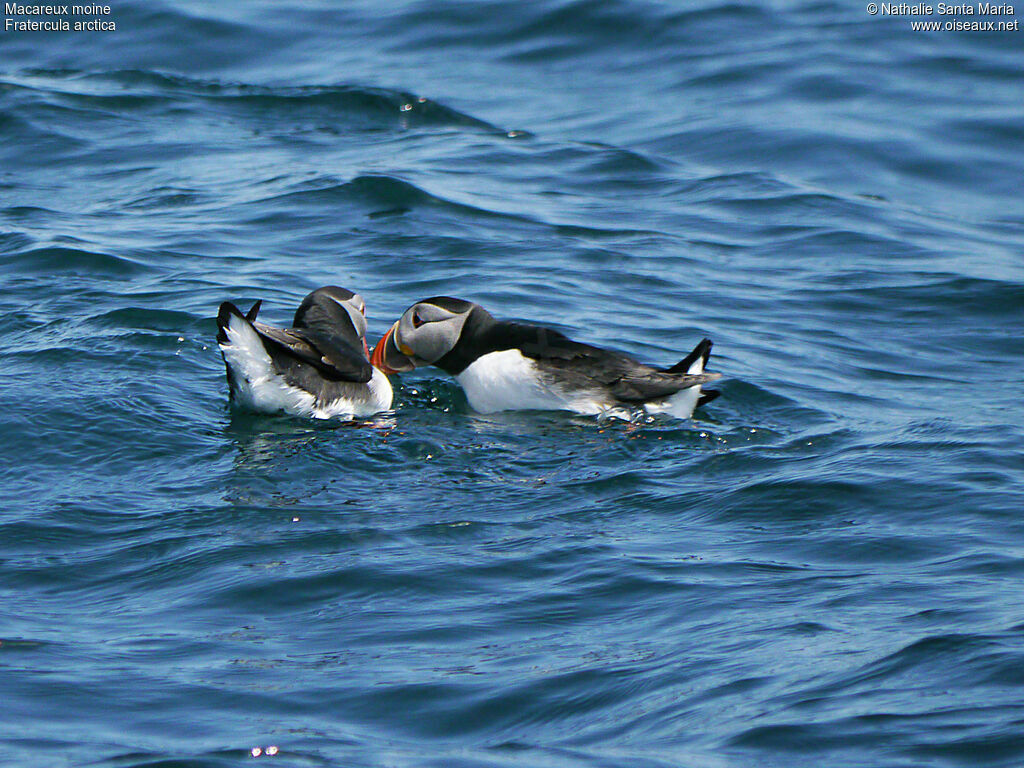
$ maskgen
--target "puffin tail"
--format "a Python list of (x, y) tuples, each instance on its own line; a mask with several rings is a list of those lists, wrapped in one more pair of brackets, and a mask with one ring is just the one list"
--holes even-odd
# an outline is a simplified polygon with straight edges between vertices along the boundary
[(254, 384), (269, 378), (275, 373), (272, 360), (265, 347), (258, 330), (253, 324), (261, 302), (256, 303), (247, 314), (243, 314), (235, 304), (226, 300), (220, 306), (217, 318), (218, 331), (217, 340), (224, 360), (231, 398), (253, 407), (257, 406), (261, 393), (254, 388)]
[[(688, 355), (670, 368), (666, 369), (665, 373), (686, 374), (699, 374), (704, 373), (712, 348), (712, 343), (710, 339), (704, 337)], [(714, 400), (722, 394), (719, 390), (700, 388), (700, 394), (695, 407), (700, 407)]]
[(218, 331), (217, 336), (218, 343), (223, 344), (229, 341), (227, 333), (232, 316), (243, 318), (244, 316), (238, 308), (232, 302), (226, 301), (220, 305), (217, 320)]
[(257, 300), (251, 307), (249, 311), (246, 313), (245, 317), (250, 323), (254, 323), (256, 319), (262, 303), (262, 300)]
[(663, 370), (666, 373), (677, 374), (696, 374), (703, 373), (711, 352), (712, 344), (710, 339), (704, 337), (689, 354), (677, 363), (669, 368)]
[(235, 317), (243, 319), (250, 324), (254, 323), (262, 303), (262, 300), (257, 300), (252, 306), (247, 313), (243, 314), (236, 305), (229, 301), (225, 301), (220, 305), (217, 320), (218, 329), (217, 340), (220, 344), (229, 342), (228, 335), (228, 330), (231, 326), (231, 318)]

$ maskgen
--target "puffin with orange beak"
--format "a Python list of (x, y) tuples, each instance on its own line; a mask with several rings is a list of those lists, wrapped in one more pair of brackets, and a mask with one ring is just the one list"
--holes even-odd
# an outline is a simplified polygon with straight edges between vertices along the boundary
[(704, 372), (713, 343), (705, 338), (684, 358), (667, 369), (646, 365), (624, 354), (574, 341), (557, 331), (535, 325), (497, 320), (478, 304), (451, 297), (434, 297), (413, 304), (377, 343), (370, 361), (386, 374), (408, 371), (433, 364), (457, 378), (471, 407), (478, 412), (487, 413), (509, 410), (566, 410), (583, 414), (614, 414), (640, 407), (649, 412), (663, 412), (689, 419), (695, 408), (719, 396), (718, 390), (702, 390), (702, 385), (721, 378), (721, 374)]

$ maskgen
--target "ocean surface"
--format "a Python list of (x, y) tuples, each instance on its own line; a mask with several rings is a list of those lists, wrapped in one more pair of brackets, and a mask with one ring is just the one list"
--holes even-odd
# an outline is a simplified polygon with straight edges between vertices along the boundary
[[(458, 2), (110, 0), (111, 32), (0, 31), (0, 767), (213, 768), (239, 765), (472, 768), (1013, 766), (1024, 757), (1024, 32), (912, 32), (910, 16), (870, 15), (862, 3), (612, 0)], [(446, 293), (668, 366), (708, 335), (723, 395), (689, 420), (606, 421), (563, 413), (473, 414), (454, 380), (434, 368), (395, 378), (395, 411), (356, 425), (237, 413), (230, 408), (214, 320), (220, 301), (263, 301), (262, 319), (285, 325), (304, 294), (325, 283), (356, 289), (367, 299), (371, 346), (411, 302)]]

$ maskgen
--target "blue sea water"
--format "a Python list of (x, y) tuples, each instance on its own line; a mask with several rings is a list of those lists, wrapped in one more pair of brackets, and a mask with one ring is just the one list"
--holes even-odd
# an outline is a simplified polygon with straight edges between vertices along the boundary
[[(111, 32), (0, 32), (0, 766), (102, 768), (268, 766), (700, 766), (1018, 766), (1024, 763), (1024, 39), (1019, 32), (912, 32), (909, 17), (869, 15), (861, 3), (614, 0), (346, 3), (114, 0)], [(358, 426), (232, 413), (214, 333), (218, 303), (264, 299), (263, 318), (285, 324), (303, 294), (322, 284), (343, 284), (366, 296), (372, 343), (413, 300), (445, 293), (667, 366), (708, 335), (724, 395), (687, 421), (659, 418), (631, 425), (557, 413), (473, 414), (454, 381), (432, 368), (396, 379), (395, 412)]]

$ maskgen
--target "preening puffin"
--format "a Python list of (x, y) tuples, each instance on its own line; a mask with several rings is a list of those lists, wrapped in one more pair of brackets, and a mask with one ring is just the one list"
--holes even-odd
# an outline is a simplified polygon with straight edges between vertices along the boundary
[(282, 329), (256, 321), (260, 300), (245, 315), (231, 302), (221, 303), (217, 319), (218, 329), (217, 340), (225, 363), (231, 398), (237, 406), (260, 412), (288, 414), (322, 419), (364, 417), (389, 409), (392, 401), (392, 388), (386, 375), (371, 365), (365, 338), (365, 304), (361, 296), (341, 287), (325, 285), (304, 298), (296, 312), (291, 329)]

